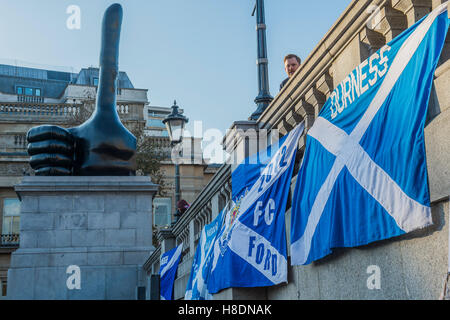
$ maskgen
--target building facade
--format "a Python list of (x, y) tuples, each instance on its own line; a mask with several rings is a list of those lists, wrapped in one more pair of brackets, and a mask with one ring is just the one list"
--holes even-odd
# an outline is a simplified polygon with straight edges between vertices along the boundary
[[(438, 299), (442, 293), (444, 279), (448, 270), (449, 239), (450, 145), (448, 138), (450, 134), (450, 37), (448, 36), (434, 77), (425, 130), (426, 153), (433, 220), (434, 226), (398, 237), (355, 248), (338, 249), (325, 258), (306, 266), (289, 266), (290, 254), (288, 245), (288, 282), (267, 288), (228, 288), (214, 295), (215, 299)], [(285, 135), (299, 123), (304, 121), (306, 130), (300, 140), (296, 162), (298, 167), (305, 149), (306, 133), (335, 87), (356, 67), (373, 53), (445, 1), (437, 0), (354, 0), (349, 5), (266, 109), (256, 121), (237, 121), (233, 123), (223, 144), (230, 156), (238, 160), (250, 155), (247, 141), (258, 139), (258, 135), (244, 137), (238, 132), (270, 132)], [(233, 164), (224, 164), (198, 196), (184, 216), (170, 229), (158, 234), (161, 244), (145, 263), (144, 268), (149, 277), (159, 272), (159, 256), (176, 245), (183, 244), (183, 254), (179, 265), (174, 288), (174, 299), (183, 299), (200, 233), (204, 225), (212, 221), (231, 197), (231, 172), (237, 167)], [(374, 269), (379, 271), (381, 288), (371, 288), (366, 284)], [(290, 205), (285, 213), (288, 238), (290, 233)], [(294, 170), (291, 186), (291, 195), (295, 186), (297, 170)], [(152, 284), (149, 279), (149, 294)]]
[[(52, 124), (67, 127), (74, 126), (83, 104), (93, 104), (96, 94), (99, 76), (99, 68), (84, 68), (78, 73), (65, 72), (9, 65), (0, 65), (0, 229), (1, 233), (0, 245), (0, 297), (6, 295), (7, 285), (7, 271), (9, 267), (10, 253), (18, 247), (20, 236), (20, 202), (14, 190), (14, 185), (19, 183), (24, 175), (33, 175), (32, 169), (28, 165), (26, 134), (31, 127), (46, 124)], [(118, 77), (117, 110), (123, 122), (128, 126), (144, 126), (145, 122), (143, 110), (148, 103), (147, 96), (147, 89), (136, 89), (133, 85), (125, 72), (120, 72)]]
[[(24, 175), (33, 175), (33, 170), (29, 167), (28, 160), (26, 134), (31, 127), (46, 124), (51, 124), (67, 127), (77, 126), (77, 122), (83, 122), (89, 114), (81, 114), (93, 108), (98, 86), (99, 68), (84, 68), (78, 73), (65, 72), (0, 64), (0, 238), (0, 298), (6, 296), (7, 284), (7, 272), (10, 262), (10, 254), (18, 247), (20, 239), (20, 202), (14, 190), (14, 186), (20, 183)], [(150, 107), (147, 96), (148, 90), (135, 88), (126, 72), (118, 72), (117, 110), (122, 121), (128, 128), (143, 128), (145, 134), (149, 135), (161, 152), (170, 155), (170, 143), (167, 132), (161, 121), (170, 112), (171, 108), (157, 107)], [(172, 222), (175, 204), (174, 197), (174, 182), (173, 165), (169, 156), (161, 163), (165, 181), (164, 190), (155, 198), (153, 223), (148, 228), (169, 226)], [(192, 201), (214, 173), (215, 168), (202, 161), (198, 163), (187, 163), (181, 166), (181, 194), (188, 202)], [(185, 143), (191, 143), (187, 139)]]

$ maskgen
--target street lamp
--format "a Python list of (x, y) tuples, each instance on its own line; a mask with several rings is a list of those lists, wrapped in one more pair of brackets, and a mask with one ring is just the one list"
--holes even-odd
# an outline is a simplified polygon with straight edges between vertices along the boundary
[[(172, 149), (182, 142), (184, 129), (185, 125), (188, 121), (188, 118), (183, 115), (179, 112), (179, 108), (174, 100), (174, 104), (172, 107), (172, 112), (164, 119), (162, 121), (166, 126), (169, 136), (171, 143)], [(180, 181), (179, 162), (176, 158), (175, 165), (175, 205), (177, 205), (180, 198)], [(179, 213), (175, 212), (175, 223), (178, 218), (178, 214)], [(176, 155), (179, 156), (180, 154)]]

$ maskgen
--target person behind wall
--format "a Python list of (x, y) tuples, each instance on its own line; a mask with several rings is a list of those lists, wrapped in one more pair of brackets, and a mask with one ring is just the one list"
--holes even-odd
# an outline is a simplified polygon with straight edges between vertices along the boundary
[(284, 60), (285, 70), (288, 76), (288, 77), (281, 82), (280, 87), (280, 91), (288, 81), (299, 67), (301, 63), (301, 59), (298, 56), (294, 54), (289, 54), (284, 57)]
[(189, 207), (189, 206), (188, 202), (183, 199), (182, 199), (178, 201), (177, 206), (177, 211), (176, 213), (178, 217), (182, 215)]

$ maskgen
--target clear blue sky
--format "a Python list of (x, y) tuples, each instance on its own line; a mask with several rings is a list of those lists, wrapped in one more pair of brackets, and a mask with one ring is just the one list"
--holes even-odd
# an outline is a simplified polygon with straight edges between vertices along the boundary
[[(257, 94), (256, 43), (255, 17), (250, 16), (256, 0), (133, 0), (121, 1), (99, 0), (0, 0), (0, 30), (1, 40), (0, 63), (17, 60), (37, 64), (51, 69), (57, 66), (70, 67), (76, 73), (83, 67), (98, 66), (100, 39), (100, 25), (104, 11), (111, 3), (120, 2), (124, 10), (120, 50), (120, 70), (126, 71), (135, 87), (149, 89), (148, 98), (151, 105), (170, 107), (175, 98), (190, 120), (188, 129), (192, 131), (194, 120), (203, 121), (203, 129), (216, 128), (225, 133), (234, 120), (246, 120), (255, 109), (254, 99)], [(288, 53), (296, 53), (304, 60), (349, 4), (351, 0), (265, 0), (269, 67), (270, 92), (273, 96), (277, 95), (279, 84), (285, 77), (282, 58)], [(69, 30), (65, 24), (70, 15), (65, 12), (69, 5), (78, 5), (81, 10), (81, 29)]]

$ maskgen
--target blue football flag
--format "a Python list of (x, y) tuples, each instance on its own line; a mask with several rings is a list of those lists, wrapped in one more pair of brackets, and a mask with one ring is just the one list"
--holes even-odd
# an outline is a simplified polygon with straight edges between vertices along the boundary
[(264, 150), (244, 159), (233, 171), (231, 175), (232, 195), (232, 200), (236, 201), (236, 199), (240, 197), (249, 190), (256, 181), (257, 181), (261, 174), (261, 170), (266, 166), (282, 144), (283, 144), (287, 136), (287, 134)]
[(189, 280), (186, 289), (185, 300), (212, 300), (212, 295), (208, 292), (207, 287), (208, 277), (210, 273), (212, 259), (213, 245), (217, 235), (222, 225), (225, 208), (219, 214), (212, 222), (204, 227), (201, 234), (197, 247), (192, 266)]
[(283, 143), (262, 171), (256, 181), (248, 191), (237, 198), (226, 215), (224, 223), (214, 243), (213, 260), (210, 275), (208, 279), (208, 290), (212, 294), (229, 287), (249, 287), (270, 286), (287, 281), (287, 257), (285, 219), (285, 209), (299, 140), (305, 124), (301, 123), (289, 133)]
[(172, 249), (161, 255), (160, 262), (160, 300), (173, 300), (173, 290), (174, 282), (179, 262), (181, 257), (182, 249), (182, 243), (176, 247)]
[(293, 265), (304, 265), (328, 255), (334, 247), (353, 247), (400, 235), (432, 224), (424, 138), (424, 127), (434, 74), (445, 40), (449, 25), (446, 9), (447, 4), (443, 4), (377, 51), (354, 70), (335, 88), (308, 133), (305, 153), (298, 175), (293, 197), (291, 223), (291, 260)]

